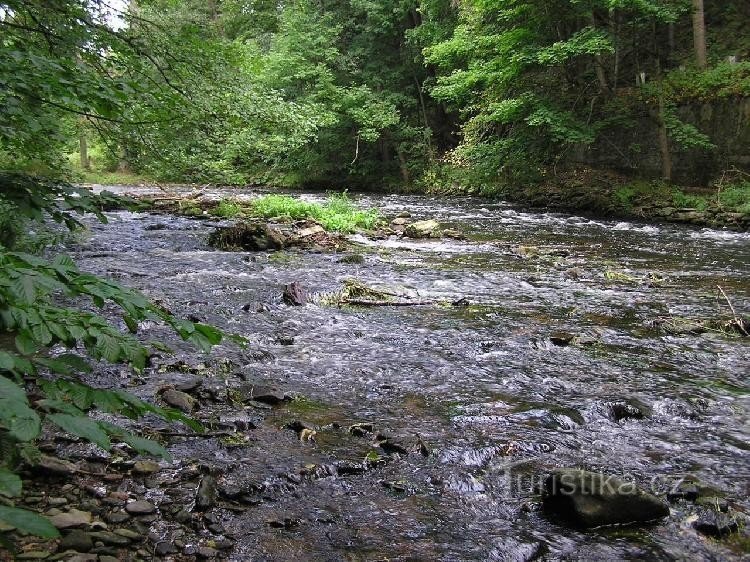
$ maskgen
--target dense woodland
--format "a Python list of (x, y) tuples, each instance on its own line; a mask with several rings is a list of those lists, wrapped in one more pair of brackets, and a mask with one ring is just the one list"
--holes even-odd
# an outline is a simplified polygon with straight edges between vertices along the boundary
[(537, 181), (575, 164), (571, 155), (596, 146), (606, 134), (646, 124), (658, 139), (658, 148), (633, 144), (613, 165), (637, 177), (641, 152), (658, 150), (663, 179), (672, 178), (672, 153), (691, 149), (696, 156), (717, 151), (716, 139), (680, 117), (680, 106), (743, 99), (750, 91), (750, 44), (746, 36), (750, 7), (744, 0), (705, 3), (698, 0), (477, 1), (433, 0), (332, 0), (279, 2), (260, 0), (145, 0), (129, 3), (25, 0), (2, 3), (0, 159), (4, 167), (63, 174), (71, 160), (76, 167), (131, 171), (161, 181), (420, 189), (483, 189)]

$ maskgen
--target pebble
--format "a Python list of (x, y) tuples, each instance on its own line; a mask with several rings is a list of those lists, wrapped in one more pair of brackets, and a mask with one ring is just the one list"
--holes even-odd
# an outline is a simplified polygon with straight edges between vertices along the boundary
[(47, 501), (48, 505), (52, 507), (57, 507), (62, 505), (66, 505), (68, 502), (67, 498), (61, 497), (50, 497)]
[(156, 507), (149, 502), (141, 500), (129, 503), (125, 506), (125, 510), (130, 514), (135, 515), (146, 515), (154, 513), (156, 511)]

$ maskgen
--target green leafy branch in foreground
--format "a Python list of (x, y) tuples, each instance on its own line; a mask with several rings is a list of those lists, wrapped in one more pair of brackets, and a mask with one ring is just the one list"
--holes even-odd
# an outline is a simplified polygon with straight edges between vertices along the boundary
[[(68, 256), (60, 256), (50, 259), (10, 250), (16, 237), (6, 235), (0, 242), (0, 459), (0, 520), (24, 532), (46, 537), (58, 536), (56, 529), (43, 517), (12, 505), (12, 499), (21, 494), (21, 481), (16, 472), (22, 462), (35, 463), (41, 456), (34, 443), (46, 422), (108, 450), (114, 440), (123, 441), (139, 453), (167, 457), (168, 453), (160, 444), (138, 436), (115, 424), (90, 418), (88, 414), (94, 410), (135, 419), (150, 413), (168, 421), (180, 421), (198, 432), (202, 430), (200, 424), (176, 411), (155, 406), (121, 390), (97, 389), (81, 381), (81, 374), (92, 372), (92, 367), (81, 352), (95, 360), (130, 364), (138, 373), (145, 368), (150, 351), (135, 337), (141, 322), (149, 320), (166, 323), (182, 338), (206, 352), (223, 340), (224, 334), (214, 327), (179, 319), (152, 303), (140, 293), (79, 270)], [(112, 195), (98, 196), (62, 183), (38, 181), (28, 178), (2, 176), (0, 180), (0, 207), (5, 211), (4, 222), (15, 224), (19, 233), (28, 221), (42, 222), (50, 218), (74, 230), (83, 226), (73, 214), (93, 213), (105, 220), (100, 210), (106, 205), (123, 203)], [(113, 306), (119, 309), (124, 330), (93, 310)]]

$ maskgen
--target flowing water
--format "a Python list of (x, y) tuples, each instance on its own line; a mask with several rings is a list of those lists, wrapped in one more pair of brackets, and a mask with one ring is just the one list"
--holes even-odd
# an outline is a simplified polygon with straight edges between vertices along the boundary
[[(750, 311), (750, 234), (605, 221), (547, 213), (523, 212), (507, 204), (480, 200), (364, 195), (357, 202), (392, 217), (404, 210), (466, 233), (466, 241), (352, 238), (365, 260), (359, 264), (341, 263), (342, 254), (296, 251), (273, 254), (219, 252), (205, 242), (217, 221), (125, 212), (111, 213), (109, 225), (91, 225), (90, 237), (72, 249), (81, 267), (139, 288), (178, 315), (189, 315), (249, 338), (247, 349), (221, 344), (209, 359), (170, 340), (187, 363), (231, 361), (225, 385), (239, 384), (238, 375), (276, 384), (304, 397), (268, 412), (247, 446), (224, 447), (215, 440), (176, 439), (171, 448), (177, 459), (193, 459), (220, 467), (224, 477), (264, 487), (256, 505), (238, 512), (222, 511), (223, 522), (238, 538), (233, 560), (349, 560), (728, 559), (741, 555), (693, 531), (686, 506), (676, 505), (670, 517), (652, 526), (578, 531), (562, 527), (540, 513), (534, 483), (545, 470), (560, 466), (599, 469), (635, 480), (640, 486), (662, 494), (682, 476), (691, 475), (742, 512), (749, 509), (748, 341), (718, 333), (668, 335), (652, 328), (654, 318), (677, 317), (702, 318), (731, 317), (730, 307), (715, 287), (722, 286), (738, 313)], [(290, 308), (281, 302), (281, 286), (296, 280), (310, 293), (336, 291), (348, 277), (446, 303), (467, 299), (470, 306), (343, 308), (314, 305)], [(359, 461), (376, 448), (371, 438), (350, 436), (347, 425), (366, 421), (410, 450), (420, 438), (432, 451), (427, 458), (415, 451), (361, 474), (298, 479), (299, 468), (345, 460)], [(301, 441), (283, 425), (298, 418), (319, 427), (315, 441)], [(171, 374), (153, 371), (130, 390), (149, 397)], [(616, 419), (611, 404), (631, 400), (648, 414), (642, 419)], [(146, 338), (168, 338), (160, 327), (146, 326)], [(570, 345), (558, 346), (561, 331), (577, 338)]]

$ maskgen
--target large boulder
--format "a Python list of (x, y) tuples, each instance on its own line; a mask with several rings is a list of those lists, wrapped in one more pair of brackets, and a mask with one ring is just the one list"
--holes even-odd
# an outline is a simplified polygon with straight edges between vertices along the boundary
[(439, 225), (437, 221), (433, 220), (426, 220), (424, 221), (420, 221), (407, 225), (404, 230), (404, 235), (410, 238), (418, 238), (416, 239), (437, 237)]
[(543, 505), (546, 511), (571, 525), (588, 528), (609, 525), (651, 521), (669, 515), (669, 509), (666, 503), (654, 496), (639, 489), (632, 483), (624, 481), (613, 476), (576, 469), (563, 468), (552, 471), (545, 479), (543, 493)]
[(209, 244), (217, 249), (228, 250), (261, 251), (280, 250), (286, 247), (288, 242), (286, 236), (277, 227), (259, 223), (242, 223), (228, 228), (219, 228), (210, 235)]

